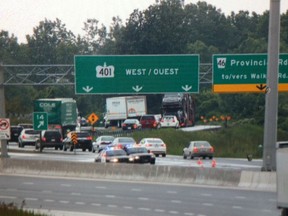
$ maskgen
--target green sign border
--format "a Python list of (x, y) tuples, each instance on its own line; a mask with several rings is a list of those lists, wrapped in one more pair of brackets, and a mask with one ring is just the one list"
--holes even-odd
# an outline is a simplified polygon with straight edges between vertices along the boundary
[[(43, 130), (47, 130), (48, 128), (48, 113), (46, 112), (34, 112), (33, 115), (33, 129), (35, 130), (39, 130), (39, 131)], [(42, 126), (38, 128), (36, 124), (39, 124), (39, 120), (37, 119), (37, 115), (44, 115), (44, 122), (43, 126)]]
[[(261, 84), (266, 83), (267, 75), (268, 55), (263, 53), (261, 54), (217, 54), (213, 55), (212, 59), (213, 67), (213, 84)], [(279, 55), (279, 83), (288, 83), (288, 54), (284, 53)], [(219, 62), (218, 64), (217, 58), (219, 58)], [(280, 63), (282, 58), (282, 66)], [(220, 58), (223, 58), (222, 62)], [(224, 59), (226, 58), (226, 64)], [(233, 64), (231, 63), (233, 59)]]
[(78, 55), (74, 56), (75, 70), (75, 94), (145, 94), (168, 93), (177, 93), (181, 92), (186, 93), (199, 93), (199, 70), (200, 60), (199, 55), (178, 55), (97, 55), (96, 56)]

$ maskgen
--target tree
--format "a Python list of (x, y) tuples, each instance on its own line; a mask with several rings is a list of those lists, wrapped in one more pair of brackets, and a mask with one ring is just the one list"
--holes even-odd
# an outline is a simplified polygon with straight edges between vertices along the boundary
[[(30, 50), (30, 55), (31, 63), (36, 64), (55, 64), (60, 63), (62, 64), (70, 62), (71, 64), (73, 61), (73, 57), (75, 53), (67, 52), (75, 49), (73, 47), (76, 41), (74, 34), (66, 29), (65, 25), (58, 19), (55, 21), (51, 21), (46, 19), (40, 22), (38, 27), (33, 28), (34, 34), (31, 36), (27, 35), (28, 46)], [(62, 50), (61, 53), (65, 53), (70, 57), (62, 57), (59, 59), (57, 57), (57, 51), (58, 49)], [(62, 62), (65, 60), (67, 62)]]

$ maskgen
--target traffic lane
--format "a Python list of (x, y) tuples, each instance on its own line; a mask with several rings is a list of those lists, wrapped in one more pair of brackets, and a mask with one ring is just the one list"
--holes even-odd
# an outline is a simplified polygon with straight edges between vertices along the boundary
[[(257, 171), (261, 170), (262, 164), (262, 159), (256, 159), (249, 161), (245, 158), (214, 158), (214, 166), (211, 159), (207, 159), (199, 161), (198, 158), (192, 159), (185, 159), (184, 160), (182, 156), (168, 155), (165, 157), (160, 157), (162, 156), (156, 158), (156, 165), (162, 166), (166, 166), (205, 167), (226, 168), (233, 169), (250, 170)], [(71, 152), (69, 151), (65, 152), (60, 150), (46, 149), (41, 153), (32, 146), (28, 146), (24, 148), (19, 148), (15, 145), (11, 145), (8, 150), (8, 154), (13, 158), (29, 159), (42, 160), (52, 160), (67, 161), (90, 162), (94, 162), (97, 153), (94, 153), (86, 151), (84, 152), (80, 149)]]
[(271, 192), (251, 191), (224, 188), (193, 186), (174, 185), (170, 184), (136, 183), (121, 181), (104, 181), (62, 178), (51, 178), (31, 177), (0, 175), (0, 202), (12, 202), (20, 205), (24, 201), (26, 208), (55, 210), (104, 214), (124, 216), (125, 215), (176, 215), (229, 216), (258, 215), (265, 216), (280, 215), (280, 211), (276, 207), (276, 192)]

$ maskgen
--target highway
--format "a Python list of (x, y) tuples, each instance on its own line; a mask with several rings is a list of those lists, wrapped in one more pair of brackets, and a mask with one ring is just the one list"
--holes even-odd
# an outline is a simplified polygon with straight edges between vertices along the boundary
[[(66, 152), (58, 150), (50, 149), (46, 149), (41, 153), (35, 150), (35, 147), (31, 146), (25, 146), (25, 148), (20, 148), (14, 143), (10, 143), (8, 147), (8, 153), (11, 158), (25, 159), (34, 160), (44, 160), (67, 161), (73, 161), (91, 163), (92, 161), (93, 163), (97, 153), (87, 152), (89, 151), (83, 152), (79, 149), (75, 152), (66, 151)], [(260, 159), (249, 161), (245, 158), (215, 158), (216, 164), (216, 168), (223, 168), (247, 170), (261, 171), (262, 161)], [(202, 166), (205, 167), (212, 167), (212, 161), (208, 159), (204, 160), (201, 160), (202, 164), (198, 164), (198, 159), (188, 159), (184, 160), (182, 156), (168, 155), (164, 158), (160, 156), (156, 158), (156, 165), (163, 166), (173, 166), (196, 167)]]
[(280, 211), (276, 207), (276, 192), (269, 192), (210, 187), (204, 186), (193, 186), (165, 184), (141, 183), (136, 183), (120, 181), (105, 181), (78, 179), (38, 177), (7, 175), (0, 175), (0, 201), (7, 203), (14, 203), (19, 206), (23, 203), (25, 209), (39, 209), (47, 212), (51, 215), (63, 216), (82, 215), (95, 215), (139, 216), (143, 215), (156, 216), (178, 215), (185, 216), (241, 216), (245, 215), (254, 216), (271, 216), (280, 215)]

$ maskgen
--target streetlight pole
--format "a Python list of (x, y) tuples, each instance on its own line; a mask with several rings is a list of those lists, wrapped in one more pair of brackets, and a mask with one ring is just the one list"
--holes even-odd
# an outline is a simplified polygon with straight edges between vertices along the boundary
[(270, 0), (269, 30), (268, 47), (268, 56), (267, 79), (267, 93), (265, 99), (265, 113), (264, 136), (263, 161), (262, 171), (276, 171), (276, 153), (277, 131), (278, 102), (278, 87), (279, 57), (279, 52), (280, 30), (280, 0)]
[[(4, 72), (2, 64), (0, 62), (0, 118), (5, 118), (6, 114), (5, 113), (5, 102), (4, 85)], [(8, 156), (7, 145), (7, 140), (1, 140), (0, 138), (1, 148), (1, 153), (0, 157), (2, 158), (6, 158), (10, 156)]]

